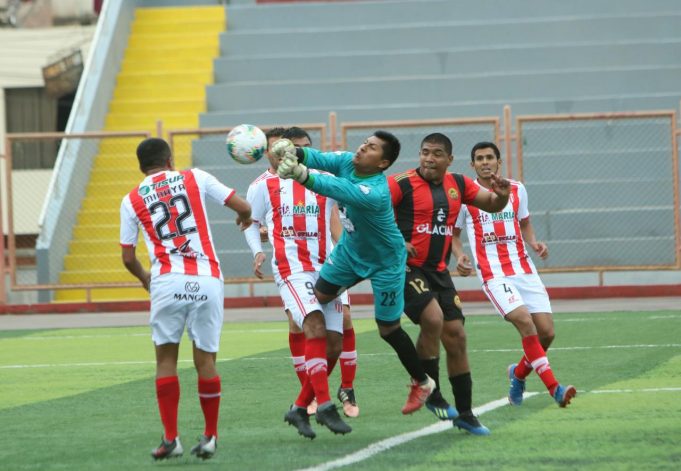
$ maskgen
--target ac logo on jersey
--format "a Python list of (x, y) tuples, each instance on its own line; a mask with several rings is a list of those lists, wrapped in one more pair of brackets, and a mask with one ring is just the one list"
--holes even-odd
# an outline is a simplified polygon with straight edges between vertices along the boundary
[(441, 223), (445, 221), (446, 217), (446, 213), (443, 208), (440, 208), (438, 211), (436, 219), (437, 219), (437, 221)]

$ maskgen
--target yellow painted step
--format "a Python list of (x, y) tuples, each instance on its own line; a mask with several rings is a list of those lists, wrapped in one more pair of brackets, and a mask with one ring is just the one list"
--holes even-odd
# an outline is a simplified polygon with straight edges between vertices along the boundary
[(149, 73), (122, 73), (117, 76), (117, 85), (127, 87), (150, 86), (161, 84), (165, 86), (171, 86), (190, 85), (194, 84), (202, 86), (213, 82), (213, 76), (212, 69), (202, 69), (204, 70), (162, 71), (156, 71)]
[(76, 225), (73, 230), (73, 239), (76, 240), (94, 240), (93, 239), (118, 241), (120, 236), (120, 221), (112, 221), (112, 224), (82, 225)]
[[(138, 300), (149, 300), (149, 293), (141, 288), (117, 288), (107, 289), (99, 288), (91, 290), (91, 302), (117, 301)], [(55, 293), (55, 302), (86, 302), (86, 290), (74, 289), (76, 290), (60, 290)]]
[(148, 115), (149, 114), (119, 114), (109, 113), (105, 122), (105, 129), (113, 131), (118, 131), (142, 129), (156, 124), (157, 121), (162, 121), (164, 129), (175, 129), (198, 128), (199, 122), (199, 118), (197, 114), (193, 113), (172, 113)]
[(205, 102), (201, 100), (193, 100), (179, 99), (167, 100), (112, 100), (109, 106), (109, 113), (136, 113), (142, 110), (146, 113), (150, 114), (167, 113), (173, 112), (180, 113), (192, 113), (197, 114), (205, 111)]
[(177, 60), (170, 58), (157, 57), (152, 59), (143, 60), (131, 59), (127, 58), (123, 60), (119, 74), (136, 74), (145, 73), (152, 70), (155, 73), (177, 71), (208, 70), (212, 71), (214, 58), (206, 55), (204, 56), (198, 56), (181, 60)]
[(88, 211), (86, 210), (80, 211), (77, 217), (78, 224), (93, 225), (105, 224), (120, 220), (120, 212), (118, 208), (111, 208), (109, 209), (104, 209), (96, 211)]
[(205, 86), (198, 84), (188, 84), (177, 86), (167, 86), (163, 84), (158, 85), (128, 86), (117, 86), (114, 91), (114, 99), (127, 100), (141, 100), (160, 99), (172, 97), (181, 97), (185, 99), (205, 101)]
[(62, 272), (60, 275), (60, 282), (64, 284), (96, 283), (134, 282), (138, 280), (126, 270), (121, 263), (120, 269), (106, 270), (86, 270)]
[(201, 48), (202, 52), (198, 57), (210, 55), (206, 52), (219, 47), (219, 34), (212, 32), (206, 34), (194, 35), (190, 34), (184, 35), (158, 35), (154, 34), (134, 35), (129, 37), (126, 53), (129, 51), (154, 51), (158, 53), (168, 53), (171, 58), (175, 49)]
[(180, 18), (164, 19), (154, 19), (133, 21), (131, 28), (131, 35), (144, 34), (158, 34), (188, 32), (199, 32), (214, 31), (219, 32), (224, 31), (226, 22), (223, 14), (205, 18), (189, 19)]
[[(102, 183), (90, 182), (87, 187), (86, 194), (90, 197), (95, 197), (99, 195), (107, 197), (111, 195), (120, 195), (121, 198), (132, 190), (135, 186), (135, 184), (131, 184), (126, 181), (118, 182), (120, 181), (111, 181)], [(144, 176), (140, 173), (142, 177)]]
[[(112, 242), (108, 240), (83, 240), (81, 241), (71, 241), (69, 244), (69, 254), (93, 254), (110, 252), (112, 249)], [(117, 239), (114, 246), (116, 250), (120, 251), (119, 241)], [(120, 252), (119, 256), (120, 259)]]
[(219, 56), (219, 45), (217, 44), (212, 46), (190, 47), (174, 45), (168, 45), (167, 47), (152, 49), (147, 48), (131, 49), (126, 50), (125, 57), (127, 59), (144, 61), (144, 60), (162, 57), (172, 58), (172, 60), (181, 60), (199, 57), (209, 57), (213, 58)]
[(70, 254), (65, 256), (64, 261), (64, 268), (65, 272), (97, 269), (98, 270), (109, 270), (113, 271), (123, 268), (120, 251), (120, 248), (118, 253), (104, 253), (96, 255), (88, 254)]
[(113, 156), (111, 155), (98, 155), (93, 165), (94, 171), (118, 171), (125, 172), (126, 175), (132, 175), (132, 173), (136, 171), (140, 175), (142, 175), (138, 168), (139, 166), (138, 160), (136, 156), (135, 149), (126, 154)]
[(225, 18), (225, 9), (221, 6), (195, 6), (193, 7), (168, 7), (138, 8), (135, 12), (135, 22), (174, 21), (184, 20), (187, 21), (207, 19), (219, 17)]
[[(96, 197), (86, 196), (81, 203), (81, 210), (109, 210), (113, 208), (120, 208), (121, 201), (124, 195), (124, 194), (120, 195), (111, 195)], [(81, 237), (81, 239), (87, 240), (89, 237)]]
[[(135, 137), (118, 138), (120, 137), (100, 139), (99, 148), (100, 155), (116, 154), (117, 155), (131, 155), (135, 156), (135, 152), (137, 147), (143, 138), (142, 136), (133, 136)], [(155, 127), (148, 130), (149, 132), (154, 131)], [(142, 131), (148, 131), (146, 130), (139, 130)]]
[(95, 167), (91, 173), (90, 178), (90, 183), (106, 183), (114, 181), (128, 184), (130, 189), (137, 185), (145, 176), (136, 168), (130, 168), (129, 166), (124, 169), (114, 169)]

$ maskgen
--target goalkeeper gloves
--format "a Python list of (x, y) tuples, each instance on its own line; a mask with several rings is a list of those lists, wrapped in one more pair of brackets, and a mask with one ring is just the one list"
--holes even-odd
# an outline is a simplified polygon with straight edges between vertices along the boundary
[(306, 166), (298, 162), (297, 156), (293, 153), (286, 152), (284, 159), (278, 166), (277, 173), (281, 178), (292, 179), (302, 184), (306, 183), (309, 177), (309, 172)]
[(280, 159), (284, 158), (286, 153), (290, 153), (294, 155), (296, 152), (295, 147), (290, 140), (286, 139), (280, 139), (275, 141), (270, 149), (270, 153)]

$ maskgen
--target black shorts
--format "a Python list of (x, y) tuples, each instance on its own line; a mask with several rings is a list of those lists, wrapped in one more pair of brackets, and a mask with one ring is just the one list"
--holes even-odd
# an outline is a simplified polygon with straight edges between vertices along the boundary
[(406, 266), (405, 292), (405, 313), (415, 324), (419, 324), (421, 313), (431, 300), (435, 299), (441, 307), (445, 321), (458, 319), (465, 320), (462, 310), (462, 305), (449, 273), (424, 270), (418, 267)]

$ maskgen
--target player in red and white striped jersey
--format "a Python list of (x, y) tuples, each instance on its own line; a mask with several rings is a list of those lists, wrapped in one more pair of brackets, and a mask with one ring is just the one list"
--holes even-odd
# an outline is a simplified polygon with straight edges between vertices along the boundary
[[(457, 220), (452, 248), (457, 260), (457, 271), (463, 276), (469, 275), (473, 269), (468, 256), (464, 253), (459, 236), (461, 230), (465, 225), (475, 261), (477, 273), (483, 284), (483, 290), (501, 316), (513, 324), (521, 335), (524, 354), (519, 363), (510, 365), (507, 372), (510, 379), (509, 402), (514, 405), (521, 405), (526, 377), (535, 370), (556, 402), (562, 407), (567, 406), (576, 394), (576, 390), (572, 385), (561, 386), (553, 375), (546, 353), (555, 336), (550, 301), (545, 288), (527, 251), (526, 243), (543, 259), (548, 256), (548, 247), (542, 242), (537, 241), (530, 220), (526, 189), (522, 183), (513, 181), (508, 204), (501, 212), (489, 213), (468, 205), (463, 208)], [(482, 190), (490, 191), (492, 175), (499, 174), (501, 166), (500, 152), (496, 145), (490, 142), (482, 142), (475, 145), (471, 152), (471, 166), (478, 176), (475, 182)]]
[[(170, 147), (163, 139), (151, 138), (141, 142), (137, 149), (140, 170), (146, 175), (143, 181), (122, 199), (120, 211), (120, 241), (124, 266), (152, 293), (150, 322), (156, 354), (156, 391), (164, 432), (161, 445), (151, 452), (156, 460), (182, 455), (183, 451), (177, 431), (177, 417), (180, 388), (177, 373), (177, 362), (179, 345), (185, 326), (193, 343), (193, 357), (198, 376), (199, 397), (205, 420), (205, 431), (198, 444), (192, 448), (192, 453), (204, 459), (211, 457), (215, 453), (221, 384), (215, 364), (223, 318), (224, 286), (220, 265), (213, 245), (204, 202), (208, 197), (238, 213), (237, 222), (244, 231), (251, 223), (250, 204), (235, 194), (234, 190), (221, 184), (211, 175), (198, 169), (179, 171), (173, 169)], [(141, 227), (151, 261), (151, 273), (144, 270), (136, 255), (136, 246)]]
[[(292, 408), (286, 415), (286, 421), (295, 426), (303, 436), (313, 438), (315, 434), (309, 425), (309, 414), (314, 412), (325, 421), (324, 414), (333, 414), (335, 407), (331, 401), (327, 377), (341, 354), (343, 343), (343, 310), (349, 315), (349, 305), (346, 293), (331, 303), (321, 306), (312, 291), (322, 265), (333, 247), (332, 231), (338, 238), (341, 230), (334, 200), (312, 192), (293, 180), (280, 178), (276, 172), (279, 162), (278, 158), (268, 153), (271, 167), (250, 184), (247, 198), (253, 209), (254, 224), (245, 234), (254, 257), (254, 272), (258, 277), (263, 278), (262, 267), (265, 259), (258, 227), (267, 227), (267, 236), (273, 247), (272, 271), (283, 302), (290, 325), (289, 342), (296, 371), (301, 382), (301, 390)], [(356, 365), (356, 353), (353, 345), (349, 353), (355, 358), (341, 357), (342, 374), (352, 371), (349, 387), (351, 391)], [(308, 146), (312, 143), (306, 132), (298, 127), (293, 130), (300, 130), (300, 136), (289, 136), (297, 145)], [(352, 390), (352, 403), (344, 404), (345, 415), (355, 416), (359, 413)], [(275, 129), (268, 132), (268, 140), (275, 141), (290, 131)], [(331, 424), (324, 423), (334, 431), (340, 418), (331, 417)], [(338, 423), (338, 433), (348, 433), (351, 427)], [(318, 409), (309, 407), (316, 397)], [(354, 329), (346, 334), (354, 341)], [(346, 387), (342, 383), (338, 394)]]

